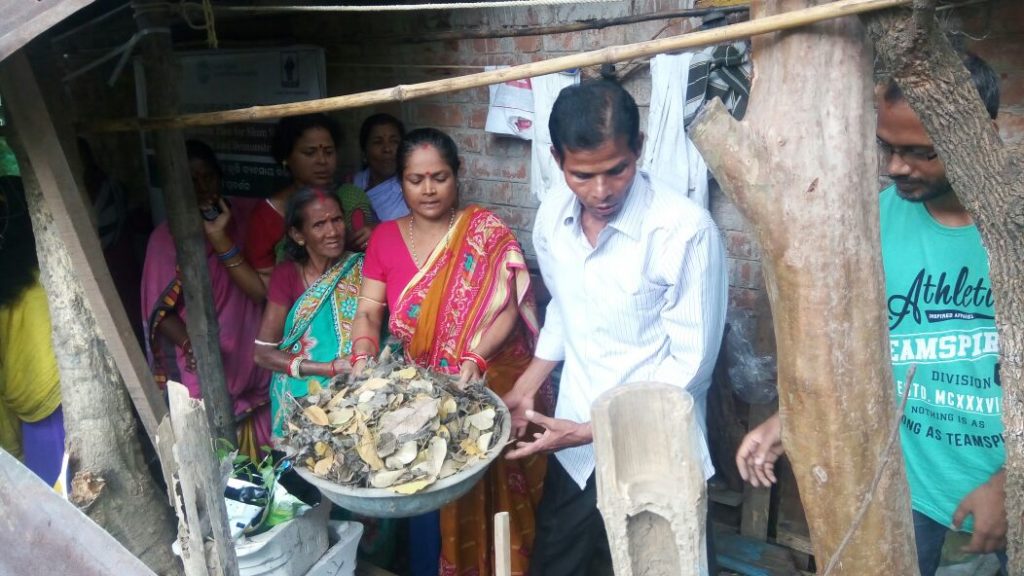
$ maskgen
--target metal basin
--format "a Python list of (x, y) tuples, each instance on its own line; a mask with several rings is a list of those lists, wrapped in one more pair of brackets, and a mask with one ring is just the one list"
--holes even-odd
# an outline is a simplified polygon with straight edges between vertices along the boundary
[(304, 466), (296, 466), (295, 470), (302, 478), (319, 489), (322, 494), (336, 504), (348, 510), (368, 517), (383, 518), (397, 518), (414, 516), (436, 510), (467, 493), (485, 473), (487, 468), (503, 451), (511, 435), (511, 417), (508, 409), (493, 391), (487, 388), (487, 392), (495, 403), (496, 411), (502, 415), (498, 440), (481, 461), (433, 484), (420, 492), (409, 495), (398, 494), (388, 489), (364, 488), (343, 486), (317, 476)]

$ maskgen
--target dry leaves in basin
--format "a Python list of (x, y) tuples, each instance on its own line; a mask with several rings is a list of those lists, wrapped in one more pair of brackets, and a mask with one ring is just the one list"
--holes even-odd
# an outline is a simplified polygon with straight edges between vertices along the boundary
[(479, 462), (499, 442), (495, 432), (501, 429), (503, 415), (480, 384), (471, 384), (461, 391), (456, 384), (457, 378), (385, 359), (366, 370), (361, 378), (350, 381), (340, 377), (324, 390), (312, 384), (307, 397), (291, 400), (284, 432), (284, 442), (296, 456), (296, 464), (306, 466), (317, 476), (348, 487), (385, 488), (403, 494), (412, 494)]

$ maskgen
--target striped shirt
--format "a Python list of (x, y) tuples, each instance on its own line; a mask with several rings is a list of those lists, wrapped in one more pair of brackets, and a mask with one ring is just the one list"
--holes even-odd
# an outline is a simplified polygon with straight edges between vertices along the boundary
[[(601, 393), (629, 382), (657, 381), (678, 385), (694, 396), (703, 468), (707, 479), (714, 473), (707, 448), (704, 418), (707, 392), (722, 337), (727, 300), (727, 281), (721, 237), (708, 212), (686, 198), (685, 190), (674, 190), (663, 181), (653, 181), (647, 173), (638, 171), (621, 210), (601, 231), (593, 247), (585, 237), (580, 223), (581, 205), (565, 185), (552, 191), (539, 209), (532, 235), (543, 278), (552, 295), (535, 353), (539, 359), (564, 361), (555, 417), (580, 422), (591, 420), (591, 405)], [(592, 444), (557, 451), (558, 460), (582, 489), (595, 468)]]

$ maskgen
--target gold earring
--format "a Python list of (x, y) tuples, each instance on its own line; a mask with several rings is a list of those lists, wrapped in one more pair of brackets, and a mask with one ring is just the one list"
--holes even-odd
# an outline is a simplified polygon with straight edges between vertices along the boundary
[(305, 242), (300, 240), (296, 243), (300, 246), (304, 246)]

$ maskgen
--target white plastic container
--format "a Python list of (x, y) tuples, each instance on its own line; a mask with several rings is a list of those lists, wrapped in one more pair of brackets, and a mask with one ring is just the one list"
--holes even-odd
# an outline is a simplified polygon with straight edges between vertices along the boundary
[(357, 548), (363, 532), (363, 524), (355, 522), (329, 521), (328, 528), (330, 547), (317, 563), (309, 570), (306, 576), (354, 576), (357, 558)]
[(328, 538), (327, 521), (331, 506), (326, 502), (308, 510), (303, 514), (292, 520), (276, 526), (267, 532), (240, 540), (235, 546), (240, 576), (305, 576), (309, 570), (323, 555), (328, 548)]

